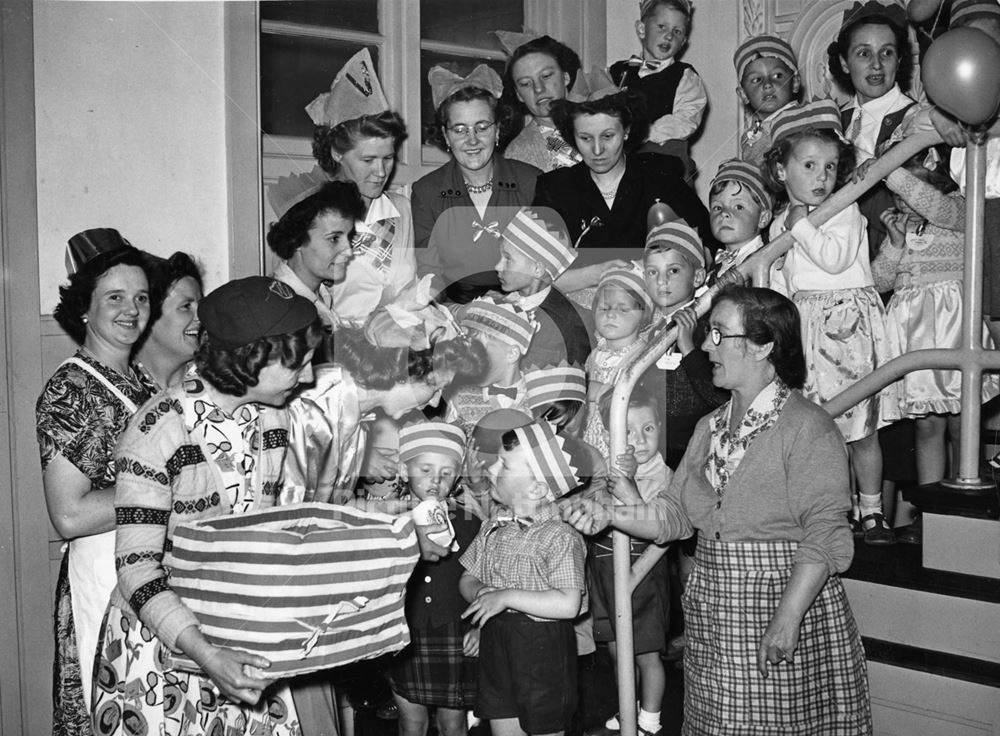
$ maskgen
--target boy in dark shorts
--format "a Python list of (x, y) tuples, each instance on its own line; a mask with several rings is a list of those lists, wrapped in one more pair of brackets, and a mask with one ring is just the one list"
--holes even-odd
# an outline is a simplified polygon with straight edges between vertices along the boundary
[(492, 733), (502, 736), (521, 734), (563, 734), (572, 717), (577, 701), (576, 648), (573, 620), (586, 607), (584, 570), (585, 548), (582, 536), (562, 521), (554, 501), (578, 485), (577, 469), (583, 460), (577, 448), (569, 450), (564, 439), (555, 435), (549, 423), (537, 422), (505, 432), (497, 461), (489, 468), (493, 483), (492, 495), (498, 506), (460, 560), (466, 570), (459, 583), (461, 593), (471, 604), (462, 616), (481, 628), (479, 693), (475, 710), (477, 717), (490, 720)]

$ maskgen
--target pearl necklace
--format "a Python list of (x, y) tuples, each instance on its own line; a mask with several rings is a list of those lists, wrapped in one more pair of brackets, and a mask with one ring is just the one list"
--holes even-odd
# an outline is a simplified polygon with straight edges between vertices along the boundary
[(481, 185), (474, 185), (464, 180), (465, 185), (469, 194), (481, 194), (493, 190), (493, 179), (491, 176), (490, 179), (485, 183)]

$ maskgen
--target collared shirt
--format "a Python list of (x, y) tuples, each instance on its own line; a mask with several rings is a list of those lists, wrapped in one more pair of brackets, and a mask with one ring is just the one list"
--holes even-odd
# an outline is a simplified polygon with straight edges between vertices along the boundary
[[(518, 589), (536, 592), (560, 589), (580, 591), (582, 598), (581, 612), (588, 610), (584, 572), (586, 549), (582, 536), (560, 518), (558, 508), (553, 504), (547, 504), (534, 513), (530, 526), (514, 522), (498, 523), (497, 516), (512, 515), (509, 509), (499, 508), (482, 526), (478, 534), (459, 561), (467, 572), (487, 586), (500, 589)], [(548, 619), (528, 615), (535, 620), (544, 621)]]
[(369, 207), (364, 219), (355, 223), (356, 233), (360, 235), (371, 233), (374, 223), (395, 217), (394, 232), (391, 242), (391, 251), (386, 268), (380, 268), (376, 252), (357, 253), (348, 264), (344, 280), (333, 285), (333, 309), (343, 323), (362, 324), (376, 307), (392, 302), (403, 288), (412, 282), (416, 275), (416, 263), (413, 242), (413, 227), (409, 201), (401, 194), (386, 192), (374, 200)]
[(333, 293), (328, 285), (321, 283), (318, 290), (314, 292), (307, 286), (285, 261), (280, 261), (272, 274), (273, 278), (286, 284), (297, 294), (312, 301), (319, 315), (325, 326), (332, 330), (340, 326), (340, 322), (333, 308)]
[(903, 93), (897, 84), (892, 89), (884, 95), (861, 105), (856, 95), (853, 100), (854, 114), (845, 134), (850, 139), (849, 133), (856, 128), (856, 121), (860, 118), (860, 130), (856, 138), (852, 140), (859, 154), (859, 162), (874, 157), (876, 144), (883, 119), (889, 114), (904, 108), (911, 104), (913, 100)]
[(533, 312), (544, 302), (552, 288), (551, 286), (546, 286), (535, 294), (527, 296), (523, 296), (517, 293), (508, 295), (507, 301), (526, 311)]

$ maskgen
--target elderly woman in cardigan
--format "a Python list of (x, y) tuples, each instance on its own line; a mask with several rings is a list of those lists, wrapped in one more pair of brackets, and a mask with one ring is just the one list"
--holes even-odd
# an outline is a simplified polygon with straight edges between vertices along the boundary
[(872, 734), (872, 727), (865, 659), (860, 635), (838, 575), (848, 568), (855, 548), (847, 518), (850, 505), (846, 446), (831, 417), (799, 393), (806, 372), (797, 310), (789, 300), (768, 289), (729, 286), (716, 297), (703, 347), (711, 358), (715, 385), (731, 390), (731, 400), (701, 420), (669, 488), (645, 506), (604, 506), (582, 499), (566, 508), (565, 519), (588, 535), (610, 525), (633, 536), (665, 542), (699, 533), (695, 565), (683, 599), (686, 624), (684, 734), (780, 733)]

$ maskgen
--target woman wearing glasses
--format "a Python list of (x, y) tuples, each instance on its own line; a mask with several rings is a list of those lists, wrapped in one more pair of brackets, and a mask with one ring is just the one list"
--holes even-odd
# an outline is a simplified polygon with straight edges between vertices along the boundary
[(451, 154), (452, 160), (413, 183), (412, 204), (418, 271), (418, 275), (433, 274), (435, 290), (441, 292), (440, 299), (463, 304), (491, 290), (501, 290), (494, 266), (499, 258), (500, 234), (518, 209), (532, 201), (539, 169), (527, 164), (506, 159), (497, 152), (500, 128), (507, 125), (497, 117), (497, 100), (502, 90), (502, 82), (496, 72), (481, 64), (468, 77), (462, 78), (440, 67), (433, 67), (428, 75), (436, 111), (435, 142)]
[(699, 532), (695, 566), (683, 597), (686, 631), (684, 733), (787, 733), (872, 734), (866, 667), (860, 636), (838, 575), (852, 562), (853, 540), (846, 516), (850, 506), (847, 456), (844, 441), (831, 417), (799, 393), (806, 372), (797, 310), (791, 301), (768, 289), (728, 286), (716, 296), (704, 347), (713, 366), (713, 383), (732, 392), (730, 401), (702, 419), (668, 490), (645, 506), (611, 506), (579, 500), (565, 510), (565, 519), (588, 535), (610, 525), (631, 535), (663, 543)]

